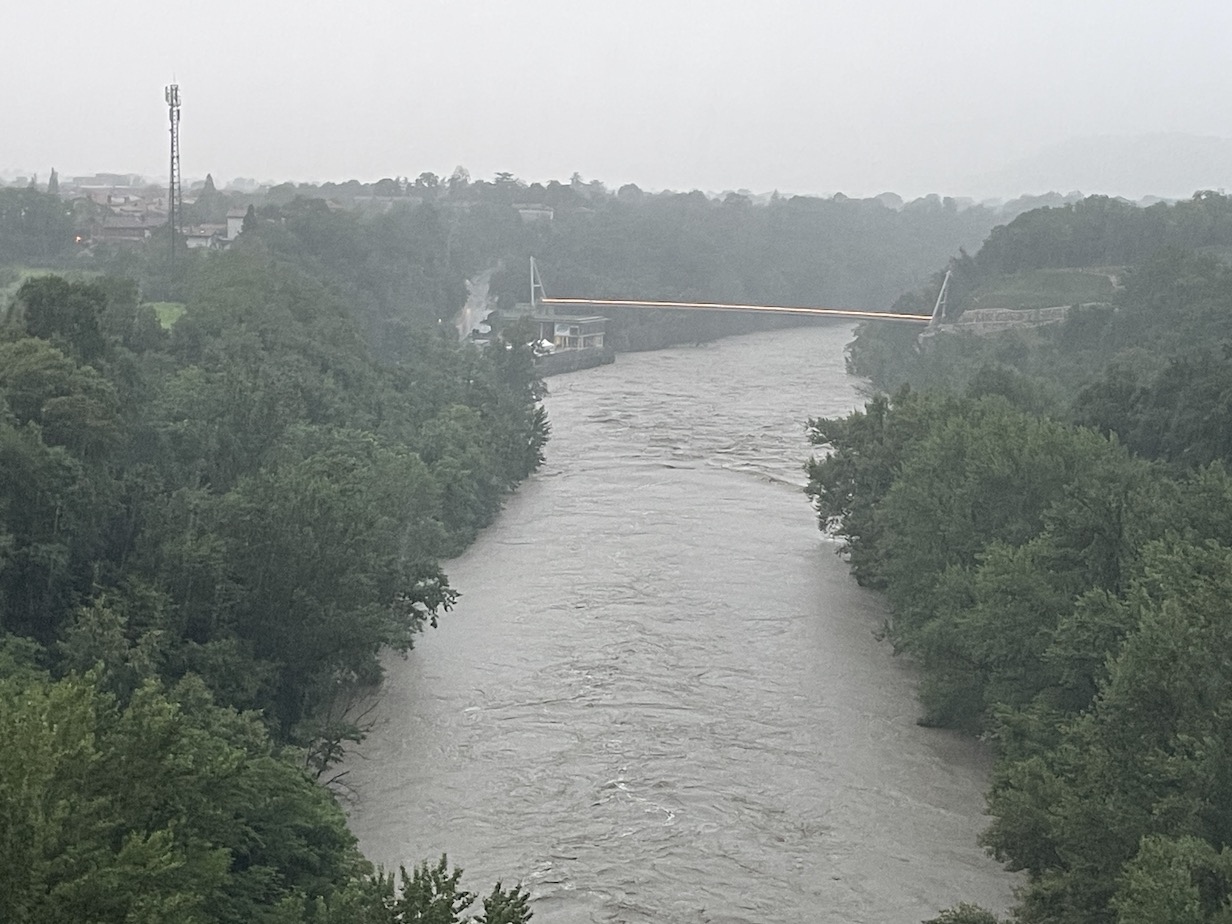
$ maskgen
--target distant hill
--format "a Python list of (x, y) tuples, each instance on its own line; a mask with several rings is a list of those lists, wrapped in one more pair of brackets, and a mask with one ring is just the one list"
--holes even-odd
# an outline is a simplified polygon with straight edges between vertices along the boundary
[(1143, 197), (1188, 198), (1197, 190), (1232, 188), (1232, 139), (1176, 133), (1158, 133), (1141, 135), (1080, 137), (1041, 149), (1037, 153), (980, 177), (977, 185), (990, 194), (1009, 195), (1042, 193), (1051, 190), (1080, 190), (1087, 194), (1103, 194), (1138, 199)]

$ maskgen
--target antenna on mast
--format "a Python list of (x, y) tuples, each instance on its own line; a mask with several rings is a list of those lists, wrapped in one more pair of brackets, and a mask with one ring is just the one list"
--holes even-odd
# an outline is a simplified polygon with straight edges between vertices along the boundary
[(169, 109), (170, 133), (170, 174), (168, 204), (168, 220), (171, 264), (174, 265), (177, 238), (183, 236), (183, 213), (179, 134), (180, 110), (181, 103), (178, 84), (173, 83), (165, 88), (165, 100)]

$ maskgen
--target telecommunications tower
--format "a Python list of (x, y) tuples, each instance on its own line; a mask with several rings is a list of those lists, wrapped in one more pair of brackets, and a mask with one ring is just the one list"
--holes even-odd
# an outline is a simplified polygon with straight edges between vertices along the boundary
[(165, 87), (165, 99), (169, 108), (170, 132), (170, 174), (168, 204), (168, 223), (172, 263), (174, 263), (177, 238), (181, 238), (183, 234), (183, 210), (181, 180), (179, 136), (180, 108), (180, 96), (178, 84), (173, 84)]

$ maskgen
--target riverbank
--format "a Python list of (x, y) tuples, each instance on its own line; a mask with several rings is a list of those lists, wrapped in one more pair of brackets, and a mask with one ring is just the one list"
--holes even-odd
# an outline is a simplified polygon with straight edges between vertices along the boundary
[(541, 377), (553, 376), (615, 363), (615, 352), (607, 348), (584, 348), (586, 349), (564, 350), (536, 357), (535, 367)]
[(357, 798), (350, 822), (369, 858), (388, 865), (447, 852), (479, 879), (524, 880), (533, 891), (536, 921), (700, 922), (710, 918), (790, 924), (864, 921), (913, 924), (962, 899), (1005, 910), (1014, 880), (978, 848), (988, 752), (975, 740), (916, 726), (915, 673), (874, 636), (886, 616), (880, 597), (854, 584), (801, 494), (807, 445), (802, 421), (810, 415), (844, 413), (860, 403), (859, 381), (845, 376), (842, 353), (850, 328), (790, 329), (620, 357), (620, 364), (556, 378), (547, 401), (554, 425), (547, 461), (467, 553), (447, 565), (462, 599), (405, 661), (392, 658), (375, 728), (348, 769)]

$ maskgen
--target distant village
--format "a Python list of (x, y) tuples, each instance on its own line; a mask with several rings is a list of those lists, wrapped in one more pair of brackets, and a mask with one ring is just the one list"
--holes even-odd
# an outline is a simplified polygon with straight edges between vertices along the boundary
[[(353, 180), (345, 183), (264, 185), (240, 178), (219, 191), (208, 174), (204, 181), (195, 181), (183, 192), (184, 226), (180, 239), (189, 250), (227, 250), (242, 231), (244, 219), (254, 204), (288, 201), (306, 192), (324, 199), (330, 208), (383, 212), (397, 205), (416, 205), (431, 201), (444, 208), (466, 208), (470, 203), (447, 197), (450, 189), (429, 173), (412, 182), (402, 178), (365, 185)], [(60, 177), (54, 169), (43, 183), (37, 175), (13, 177), (8, 183), (0, 176), (0, 187), (36, 189), (57, 194), (72, 205), (75, 243), (84, 250), (96, 245), (140, 245), (168, 223), (168, 188), (135, 173), (97, 173), (87, 176)], [(512, 205), (525, 223), (552, 222), (555, 208), (542, 202), (516, 203)]]
[[(50, 178), (44, 185), (35, 177), (19, 176), (7, 184), (0, 178), (0, 186), (35, 188), (59, 195), (73, 206), (74, 240), (79, 247), (88, 248), (95, 244), (138, 245), (147, 241), (155, 230), (166, 225), (168, 220), (168, 187), (153, 184), (138, 174), (99, 173), (88, 176), (61, 177), (53, 170)], [(184, 226), (182, 240), (187, 249), (224, 249), (239, 236), (247, 209), (243, 207), (230, 207), (216, 217), (220, 220), (199, 222)], [(186, 208), (198, 205), (200, 193), (214, 190), (212, 180), (197, 182), (184, 196), (183, 203)]]

